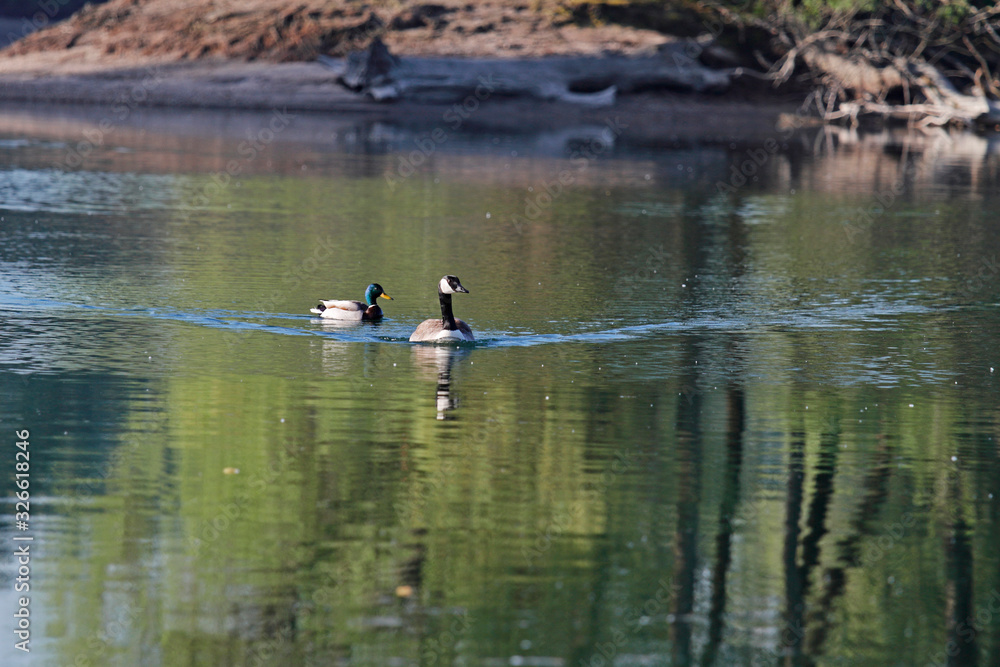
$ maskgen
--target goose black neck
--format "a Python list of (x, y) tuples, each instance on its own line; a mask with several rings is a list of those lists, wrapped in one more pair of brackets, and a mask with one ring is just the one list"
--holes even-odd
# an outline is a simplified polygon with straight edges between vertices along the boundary
[(440, 291), (439, 288), (439, 298), (442, 316), (442, 323), (445, 330), (456, 330), (458, 327), (455, 320), (452, 309), (452, 299), (451, 294), (447, 294)]

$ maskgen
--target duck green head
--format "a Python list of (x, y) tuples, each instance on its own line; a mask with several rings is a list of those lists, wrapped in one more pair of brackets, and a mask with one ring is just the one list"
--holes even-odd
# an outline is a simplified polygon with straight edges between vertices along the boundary
[(392, 300), (392, 297), (385, 293), (381, 285), (374, 283), (368, 286), (365, 292), (366, 303), (369, 305), (373, 305), (378, 297), (390, 300)]

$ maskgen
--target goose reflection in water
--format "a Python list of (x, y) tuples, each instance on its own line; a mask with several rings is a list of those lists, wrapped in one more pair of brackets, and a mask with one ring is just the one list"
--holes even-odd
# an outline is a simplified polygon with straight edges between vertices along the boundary
[(435, 373), (437, 378), (436, 399), (437, 419), (441, 420), (452, 418), (447, 413), (458, 407), (459, 401), (457, 397), (452, 395), (452, 369), (456, 361), (468, 355), (471, 350), (449, 346), (413, 346), (413, 356), (415, 366), (426, 374)]

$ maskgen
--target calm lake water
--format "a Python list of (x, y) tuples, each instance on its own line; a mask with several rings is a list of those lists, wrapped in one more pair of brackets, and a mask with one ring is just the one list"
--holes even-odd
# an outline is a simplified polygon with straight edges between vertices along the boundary
[[(453, 134), (433, 151), (415, 152), (420, 132), (373, 124), (315, 130), (320, 140), (261, 135), (268, 115), (203, 115), (203, 134), (176, 132), (151, 114), (94, 140), (94, 123), (8, 111), (0, 119), (0, 412), (4, 457), (0, 614), (5, 618), (0, 657), (4, 665), (464, 665), (545, 667), (683, 665), (998, 665), (1000, 649), (1000, 154), (989, 140), (969, 136), (871, 137), (817, 132), (765, 144), (643, 146), (596, 126), (539, 135)], [(438, 313), (436, 282), (445, 273), (457, 274), (471, 293), (454, 297), (455, 312), (477, 332), (475, 344), (442, 348), (406, 342), (417, 323)], [(393, 295), (382, 323), (334, 326), (308, 315), (317, 298), (360, 298), (371, 281)], [(15, 516), (17, 431), (28, 431), (30, 515), (26, 531)], [(30, 593), (18, 592), (18, 547), (30, 546)], [(29, 613), (30, 654), (17, 649), (17, 612)]]

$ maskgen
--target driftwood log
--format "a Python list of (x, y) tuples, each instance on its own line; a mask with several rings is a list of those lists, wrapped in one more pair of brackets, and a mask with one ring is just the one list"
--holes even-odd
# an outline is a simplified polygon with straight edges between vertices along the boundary
[(984, 3), (980, 9), (963, 2), (964, 11), (948, 14), (949, 4), (895, 0), (855, 10), (830, 8), (819, 28), (804, 25), (792, 12), (763, 17), (736, 14), (722, 8), (723, 22), (770, 36), (764, 49), (753, 51), (758, 62), (768, 70), (765, 76), (777, 85), (792, 81), (812, 87), (802, 107), (805, 113), (816, 113), (823, 121), (857, 123), (863, 118), (902, 120), (919, 127), (947, 125), (988, 126), (1000, 123), (1000, 4)]
[(701, 46), (696, 43), (669, 44), (656, 56), (637, 58), (619, 56), (595, 57), (557, 57), (541, 59), (522, 59), (403, 58), (392, 55), (380, 40), (375, 39), (366, 51), (351, 53), (345, 62), (320, 56), (319, 61), (341, 72), (337, 81), (351, 90), (365, 94), (378, 101), (407, 100), (430, 103), (446, 103), (460, 101), (472, 95), (480, 99), (491, 96), (518, 97), (600, 106), (612, 104), (617, 95), (656, 89), (698, 92), (719, 92), (726, 89), (739, 70), (717, 70), (706, 67), (688, 54), (701, 52)]
[(857, 58), (850, 58), (815, 47), (805, 48), (800, 56), (805, 64), (824, 78), (824, 87), (813, 94), (819, 113), (827, 121), (849, 120), (856, 124), (860, 116), (871, 115), (913, 122), (922, 126), (955, 124), (964, 125), (1000, 123), (1000, 104), (986, 96), (980, 88), (971, 93), (961, 93), (937, 67), (921, 59), (896, 57), (881, 64)]

